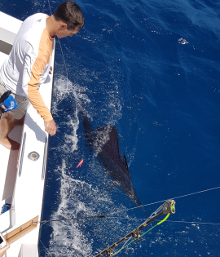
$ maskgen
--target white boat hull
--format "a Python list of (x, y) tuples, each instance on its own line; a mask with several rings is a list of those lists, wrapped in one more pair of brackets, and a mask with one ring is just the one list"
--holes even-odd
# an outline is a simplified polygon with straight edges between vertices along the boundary
[[(28, 109), (25, 117), (24, 126), (16, 126), (9, 136), (14, 140), (21, 143), (20, 151), (11, 151), (0, 145), (0, 158), (1, 162), (0, 181), (0, 208), (6, 203), (11, 203), (11, 209), (0, 215), (0, 231), (9, 243), (11, 247), (7, 250), (6, 257), (38, 257), (38, 249), (39, 231), (40, 227), (39, 223), (33, 223), (41, 221), (41, 217), (44, 193), (45, 180), (46, 176), (47, 155), (48, 149), (48, 134), (44, 129), (44, 122), (32, 105)], [(16, 34), (21, 26), (22, 22), (12, 17), (0, 12), (0, 67), (7, 57), (8, 51), (13, 43)], [(51, 104), (53, 81), (53, 72), (44, 84), (40, 88), (40, 92), (47, 107), (51, 110)], [(53, 66), (54, 64), (54, 54), (53, 56)], [(35, 158), (30, 159), (30, 155)], [(31, 223), (26, 224), (31, 221)], [(32, 221), (35, 218), (34, 222)]]

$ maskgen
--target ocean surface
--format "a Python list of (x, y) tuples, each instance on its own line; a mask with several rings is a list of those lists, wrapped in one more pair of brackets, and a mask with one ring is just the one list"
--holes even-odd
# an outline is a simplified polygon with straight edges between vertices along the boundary
[[(152, 213), (167, 199), (173, 198), (176, 202), (176, 213), (170, 216), (167, 221), (151, 230), (138, 242), (133, 242), (115, 256), (161, 257), (166, 256), (220, 256), (219, 244), (220, 240), (220, 148), (220, 85), (219, 81), (220, 53), (220, 2), (215, 0), (120, 0), (116, 1), (78, 0), (77, 3), (85, 15), (85, 26), (77, 35), (56, 42), (56, 58), (52, 113), (58, 127), (57, 134), (50, 139), (43, 220), (92, 216), (106, 214), (106, 219), (88, 219), (77, 221), (67, 221), (51, 222), (43, 225), (39, 245), (41, 257), (56, 256), (92, 257), (130, 232), (146, 220), (147, 215), (130, 200), (106, 173), (104, 168), (98, 160), (96, 151), (91, 152), (86, 143), (80, 110), (89, 118), (94, 131), (101, 126), (116, 126), (119, 135), (120, 151), (122, 155), (126, 155), (132, 182), (140, 201), (144, 205), (148, 213)], [(32, 14), (39, 12), (50, 14), (63, 1), (57, 0), (0, 0), (0, 10), (22, 20)], [(85, 160), (80, 168), (75, 168), (81, 159)], [(122, 247), (123, 242), (115, 251)]]

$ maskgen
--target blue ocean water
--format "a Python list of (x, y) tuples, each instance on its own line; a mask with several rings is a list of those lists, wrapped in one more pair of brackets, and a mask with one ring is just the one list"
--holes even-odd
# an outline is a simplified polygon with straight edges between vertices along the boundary
[[(81, 108), (90, 119), (94, 129), (100, 126), (114, 125), (118, 129), (121, 154), (126, 155), (133, 184), (139, 199), (149, 213), (155, 211), (166, 199), (187, 195), (176, 199), (176, 214), (144, 236), (141, 241), (130, 244), (128, 248), (122, 250), (117, 256), (220, 256), (219, 249), (220, 225), (219, 189), (212, 190), (192, 195), (188, 194), (219, 186), (220, 157), (220, 117), (219, 98), (220, 94), (219, 75), (220, 28), (219, 15), (220, 2), (205, 0), (184, 0), (168, 1), (154, 0), (84, 1), (77, 1), (85, 16), (85, 27), (76, 36), (57, 41), (56, 48), (55, 79), (52, 112), (58, 127), (57, 135), (50, 138), (50, 143), (43, 220), (108, 214), (108, 219), (100, 219), (49, 223), (43, 226), (40, 241), (40, 256), (94, 256), (138, 226), (147, 218), (141, 208), (132, 209), (135, 205), (106, 175), (103, 166), (99, 163), (96, 153), (91, 153), (86, 145), (83, 127), (79, 112)], [(0, 10), (22, 20), (35, 12), (53, 13), (60, 0), (43, 1), (39, 0), (0, 0)], [(84, 160), (82, 167), (75, 169), (80, 159)], [(148, 205), (159, 201), (163, 202)]]

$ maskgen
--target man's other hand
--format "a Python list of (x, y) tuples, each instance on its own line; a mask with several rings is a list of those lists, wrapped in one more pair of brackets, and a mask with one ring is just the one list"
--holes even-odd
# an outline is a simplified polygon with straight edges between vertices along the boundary
[(5, 254), (7, 250), (7, 248), (8, 250), (10, 246), (7, 241), (7, 244), (4, 248), (0, 249), (0, 257), (3, 257)]
[(44, 122), (45, 126), (45, 131), (47, 132), (52, 136), (56, 134), (56, 125), (54, 120), (53, 119), (50, 121)]

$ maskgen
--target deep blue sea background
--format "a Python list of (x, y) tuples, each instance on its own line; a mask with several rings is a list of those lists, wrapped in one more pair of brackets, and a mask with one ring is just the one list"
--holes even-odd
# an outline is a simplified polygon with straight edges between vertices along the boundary
[[(138, 0), (98, 1), (80, 0), (76, 2), (81, 8), (85, 17), (85, 27), (75, 36), (57, 41), (56, 48), (55, 74), (52, 113), (58, 127), (57, 134), (50, 141), (43, 219), (58, 219), (105, 214), (110, 216), (106, 219), (99, 219), (49, 223), (43, 226), (39, 245), (41, 257), (48, 256), (94, 256), (138, 226), (147, 218), (141, 208), (130, 209), (137, 206), (106, 176), (104, 168), (98, 161), (96, 152), (91, 153), (86, 145), (83, 126), (79, 112), (81, 108), (90, 119), (94, 129), (100, 126), (114, 125), (118, 130), (121, 154), (126, 155), (134, 187), (141, 202), (149, 213), (153, 212), (167, 199), (220, 186), (220, 106), (219, 102), (220, 92), (219, 74), (220, 60), (220, 19), (219, 14), (220, 2), (215, 0)], [(220, 190), (216, 189), (176, 199), (176, 214), (144, 236), (140, 242), (132, 243), (117, 256), (220, 256), (219, 244), (220, 240)], [(0, 10), (22, 20), (38, 11), (49, 14), (63, 1), (56, 0), (43, 0), (0, 0)], [(82, 167), (75, 169), (80, 159), (84, 160)], [(163, 202), (148, 205), (158, 201)]]

